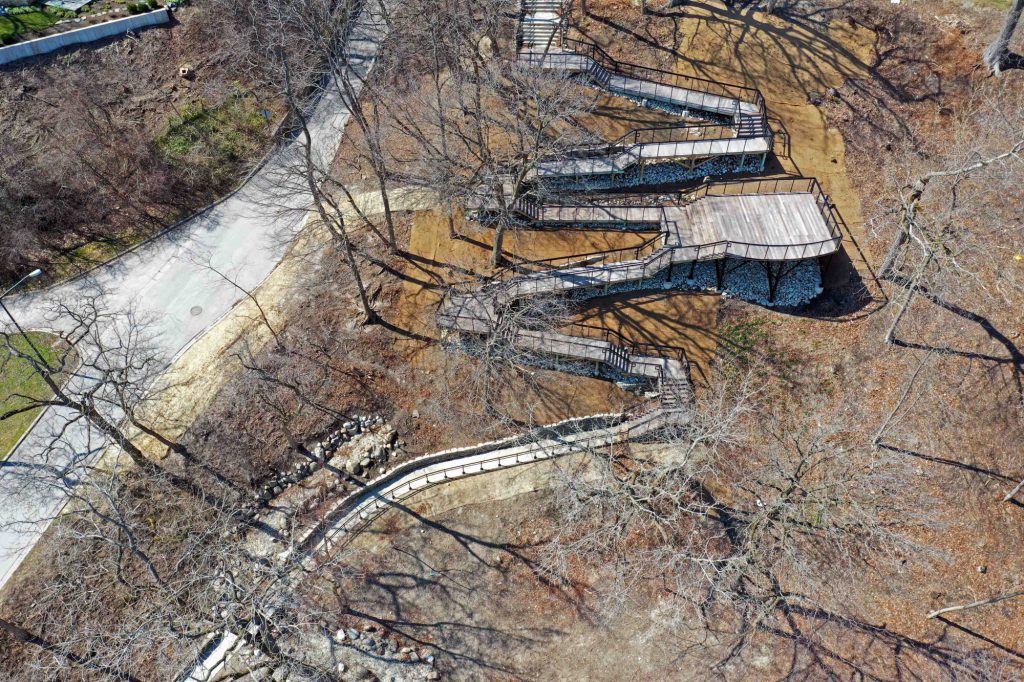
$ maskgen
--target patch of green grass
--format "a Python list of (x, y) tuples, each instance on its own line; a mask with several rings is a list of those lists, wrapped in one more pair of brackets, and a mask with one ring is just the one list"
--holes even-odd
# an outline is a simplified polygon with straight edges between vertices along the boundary
[(63, 251), (48, 265), (48, 271), (57, 281), (69, 278), (98, 265), (108, 262), (120, 254), (144, 240), (152, 233), (141, 230), (135, 230), (111, 237), (100, 238), (83, 243)]
[(723, 327), (721, 333), (724, 349), (732, 355), (740, 364), (746, 364), (754, 358), (756, 348), (768, 338), (768, 333), (765, 327), (768, 323), (767, 317), (758, 317), (749, 320), (745, 320)]
[[(33, 371), (29, 363), (12, 355), (7, 348), (3, 346), (0, 350), (0, 414), (26, 403), (25, 399), (16, 396), (23, 395), (38, 399), (48, 398), (50, 391), (38, 374)], [(6, 459), (13, 447), (32, 424), (40, 410), (36, 409), (0, 421), (0, 461)], [(56, 349), (57, 337), (50, 334), (31, 332), (26, 337), (13, 337), (12, 344), (20, 351), (31, 352), (29, 340), (33, 343), (47, 361), (53, 363), (56, 359)]]
[(67, 13), (62, 10), (55, 10), (43, 7), (27, 6), (24, 11), (16, 11), (4, 16), (0, 16), (0, 44), (11, 42), (18, 36), (50, 27), (60, 20), (66, 17)]
[(169, 122), (164, 134), (157, 141), (161, 150), (172, 162), (204, 166), (215, 181), (225, 179), (235, 172), (239, 163), (249, 158), (264, 145), (270, 126), (254, 96), (241, 90), (237, 90), (223, 103), (213, 107), (203, 100), (191, 103)]
[(722, 341), (719, 345), (725, 371), (736, 371), (754, 368), (771, 368), (774, 372), (788, 373), (796, 366), (795, 359), (791, 357), (774, 342), (770, 326), (782, 324), (780, 320), (773, 321), (763, 315), (723, 326), (720, 330)]

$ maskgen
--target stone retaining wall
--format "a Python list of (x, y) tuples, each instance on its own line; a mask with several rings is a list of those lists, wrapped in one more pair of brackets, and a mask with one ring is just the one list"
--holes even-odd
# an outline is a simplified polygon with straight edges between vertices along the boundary
[(130, 31), (152, 26), (167, 24), (171, 18), (169, 10), (162, 8), (154, 11), (59, 33), (0, 48), (0, 65), (5, 65), (19, 60), (50, 53), (66, 47), (84, 44), (116, 36), (123, 35)]

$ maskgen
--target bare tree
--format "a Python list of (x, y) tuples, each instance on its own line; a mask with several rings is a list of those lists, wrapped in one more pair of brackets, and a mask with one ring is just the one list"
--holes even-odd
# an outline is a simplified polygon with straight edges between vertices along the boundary
[(462, 409), (456, 405), (466, 405), (507, 427), (520, 431), (523, 423), (536, 424), (535, 414), (545, 406), (540, 398), (545, 392), (542, 380), (546, 366), (585, 373), (597, 371), (591, 365), (547, 354), (545, 349), (529, 341), (557, 331), (570, 322), (570, 306), (566, 299), (555, 297), (537, 297), (519, 300), (500, 315), (493, 329), (481, 334), (462, 332), (450, 336), (445, 342), (455, 352), (450, 360), (448, 383), (453, 410)]
[(316, 633), (327, 614), (310, 596), (319, 597), (318, 590), (293, 579), (299, 572), (312, 584), (318, 575), (300, 567), (297, 560), (269, 560), (259, 553), (253, 535), (268, 532), (240, 527), (230, 514), (185, 497), (165, 480), (139, 471), (91, 476), (75, 489), (46, 547), (46, 561), (40, 573), (24, 578), (14, 604), (27, 623), (48, 635), (44, 643), (20, 626), (14, 633), (28, 648), (20, 670), (26, 679), (69, 678), (68, 663), (82, 670), (81, 680), (97, 670), (121, 679), (172, 679), (188, 668), (209, 637), (227, 632), (238, 633), (248, 644), (252, 669), (268, 674), (278, 667), (324, 680), (336, 680), (336, 670), (302, 649), (302, 638)]
[[(329, 183), (338, 183), (331, 173), (333, 149), (325, 151), (315, 128), (338, 123), (312, 119), (313, 105), (322, 98), (339, 98), (342, 103), (363, 110), (356, 101), (373, 55), (352, 55), (349, 44), (352, 34), (367, 24), (366, 14), (382, 11), (380, 3), (365, 6), (356, 2), (331, 3), (324, 0), (269, 2), (262, 0), (224, 0), (228, 12), (251, 11), (254, 18), (243, 37), (248, 46), (248, 54), (255, 74), (274, 87), (287, 104), (293, 139), (282, 151), (280, 160), (261, 188), (263, 205), (269, 212), (306, 216), (309, 205), (295, 198), (309, 196), (320, 225), (336, 244), (349, 267), (358, 292), (365, 324), (375, 323), (379, 319), (369, 300), (356, 248), (346, 222), (342, 204), (329, 189)], [(289, 233), (281, 236), (288, 240), (295, 235)]]
[(936, 523), (923, 497), (913, 495), (908, 464), (860, 442), (846, 423), (854, 416), (815, 412), (812, 399), (785, 401), (785, 405), (763, 406), (755, 398), (763, 388), (742, 376), (698, 401), (692, 421), (680, 427), (667, 446), (654, 445), (588, 455), (579, 464), (564, 468), (556, 493), (556, 528), (544, 552), (544, 563), (555, 576), (598, 574), (601, 582), (591, 585), (612, 615), (652, 593), (658, 595), (663, 626), (679, 639), (680, 656), (718, 656), (716, 667), (736, 658), (750, 639), (766, 633), (793, 642), (798, 661), (829, 676), (854, 669), (832, 655), (819, 622), (866, 633), (871, 629), (859, 623), (849, 592), (866, 566), (880, 572), (898, 572), (903, 560), (927, 557), (926, 551), (911, 538), (915, 529)]
[(75, 301), (55, 301), (51, 311), (62, 327), (54, 358), (49, 358), (31, 343), (27, 349), (16, 342), (18, 335), (0, 331), (0, 341), (6, 349), (6, 359), (23, 362), (45, 385), (50, 395), (42, 397), (16, 391), (7, 397), (9, 407), (0, 416), (1, 421), (36, 410), (59, 408), (69, 415), (55, 432), (55, 440), (62, 439), (71, 425), (84, 420), (124, 451), (139, 468), (155, 474), (160, 468), (137, 447), (119, 425), (124, 416), (137, 427), (169, 446), (176, 446), (137, 418), (137, 411), (146, 390), (165, 365), (164, 359), (145, 338), (149, 328), (131, 311), (116, 315), (106, 309), (101, 292), (79, 296)]
[[(1006, 300), (1020, 290), (1021, 282), (1005, 268), (994, 278), (981, 276), (1001, 263), (996, 254), (1015, 253), (1019, 245), (1013, 235), (1003, 227), (1013, 219), (1001, 197), (1017, 188), (1024, 150), (1024, 104), (1017, 98), (1002, 96), (1005, 101), (987, 100), (978, 111), (969, 112), (957, 131), (954, 144), (948, 149), (944, 169), (924, 171), (905, 185), (892, 211), (895, 234), (880, 270), (881, 276), (899, 286), (892, 321), (885, 334), (886, 341), (891, 344), (896, 337), (896, 330), (919, 294), (924, 293), (932, 301), (948, 295), (952, 302), (965, 300), (969, 292), (992, 299)], [(999, 284), (994, 287), (985, 283), (993, 279)]]
[(409, 26), (409, 45), (416, 48), (393, 56), (387, 72), (401, 75), (399, 94), (390, 106), (392, 134), (398, 148), (417, 148), (420, 159), (402, 167), (409, 178), (435, 190), (446, 204), (466, 202), (495, 225), (492, 264), (496, 266), (503, 260), (502, 247), (506, 232), (517, 224), (518, 200), (537, 182), (534, 171), (540, 161), (557, 158), (590, 137), (575, 120), (593, 106), (594, 94), (567, 75), (556, 70), (536, 69), (517, 60), (515, 53), (496, 53), (487, 43), (508, 30), (500, 3), (424, 3), (448, 13), (443, 26)]
[(1002, 29), (997, 37), (985, 50), (983, 54), (983, 61), (993, 74), (998, 75), (1006, 65), (1011, 53), (1009, 47), (1010, 42), (1016, 30), (1017, 26), (1024, 11), (1024, 0), (1012, 0), (1007, 12)]

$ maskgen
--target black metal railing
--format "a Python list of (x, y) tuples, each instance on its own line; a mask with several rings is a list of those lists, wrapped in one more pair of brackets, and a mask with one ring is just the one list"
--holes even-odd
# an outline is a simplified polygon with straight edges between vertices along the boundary
[[(754, 194), (781, 194), (806, 193), (812, 196), (830, 234), (830, 238), (801, 244), (761, 244), (732, 240), (723, 240), (697, 245), (666, 246), (634, 260), (566, 268), (529, 274), (504, 282), (496, 282), (482, 287), (479, 293), (492, 298), (494, 305), (499, 307), (519, 298), (545, 294), (556, 294), (571, 290), (608, 287), (632, 281), (652, 280), (677, 264), (722, 258), (728, 256), (753, 260), (790, 261), (824, 256), (838, 249), (843, 237), (842, 218), (815, 178), (779, 178), (710, 183), (693, 190), (676, 195), (676, 203), (683, 203), (709, 196), (734, 196)], [(447, 326), (463, 328), (462, 319), (488, 326), (488, 321), (478, 320), (471, 314), (467, 316), (448, 307)], [(666, 217), (661, 237), (670, 231)]]
[[(568, 37), (563, 40), (565, 47), (578, 54), (588, 57), (605, 69), (638, 79), (688, 90), (702, 94), (701, 104), (707, 105), (711, 97), (734, 99), (736, 103), (733, 115), (740, 114), (740, 104), (744, 102), (753, 104), (761, 115), (766, 116), (766, 103), (760, 91), (755, 88), (719, 82), (694, 76), (689, 76), (662, 69), (644, 66), (616, 59), (595, 43), (581, 39)], [(551, 65), (555, 65), (557, 59), (572, 55), (552, 54), (544, 55)], [(689, 108), (704, 108), (698, 104)], [(566, 59), (566, 64), (573, 63)]]
[(569, 265), (592, 265), (606, 262), (610, 260), (623, 260), (622, 256), (627, 256), (634, 260), (638, 260), (652, 253), (664, 245), (665, 231), (659, 231), (653, 236), (636, 246), (607, 249), (577, 254), (541, 259), (525, 259), (514, 263), (495, 274), (499, 279), (510, 275), (531, 272), (530, 268), (535, 268), (541, 270), (557, 270)]
[(620, 347), (632, 355), (640, 355), (661, 357), (683, 361), (687, 360), (685, 348), (670, 345), (636, 341), (625, 336), (620, 331), (606, 327), (577, 322), (563, 328), (566, 334), (602, 341)]
[(764, 179), (741, 180), (708, 183), (687, 192), (679, 193), (689, 200), (694, 200), (707, 196), (721, 196), (759, 194), (779, 194), (808, 193), (812, 195), (833, 239), (842, 238), (843, 232), (841, 228), (843, 222), (830, 198), (825, 192), (816, 178), (768, 178)]

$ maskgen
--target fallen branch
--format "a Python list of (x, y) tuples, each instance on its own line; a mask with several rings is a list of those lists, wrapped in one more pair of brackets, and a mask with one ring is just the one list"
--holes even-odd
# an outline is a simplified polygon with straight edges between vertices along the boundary
[(927, 618), (932, 619), (936, 617), (947, 613), (995, 604), (1004, 601), (1019, 597), (1024, 596), (1024, 590), (1015, 592), (990, 598), (985, 600), (977, 601), (972, 603), (947, 607), (928, 613)]

